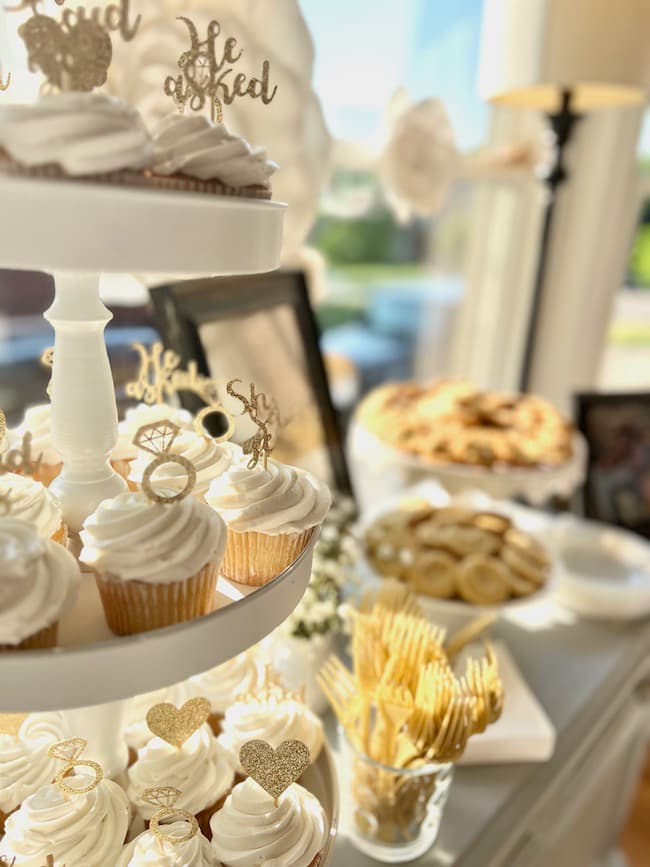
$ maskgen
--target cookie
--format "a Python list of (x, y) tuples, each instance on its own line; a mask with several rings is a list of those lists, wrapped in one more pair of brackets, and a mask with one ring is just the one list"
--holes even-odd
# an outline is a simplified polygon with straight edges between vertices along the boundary
[(538, 588), (542, 586), (546, 583), (547, 575), (546, 567), (541, 567), (520, 551), (505, 544), (501, 551), (501, 558), (508, 567), (513, 572), (519, 577)]
[(504, 539), (505, 543), (511, 548), (516, 550), (530, 561), (535, 564), (540, 568), (547, 568), (550, 564), (549, 556), (544, 548), (538, 541), (528, 534), (516, 528), (512, 527), (506, 533)]
[(478, 512), (473, 514), (472, 522), (474, 526), (482, 530), (499, 535), (503, 535), (512, 525), (512, 521), (507, 516), (491, 512)]
[(456, 566), (456, 588), (459, 596), (467, 602), (477, 605), (492, 605), (504, 602), (510, 597), (510, 584), (508, 571), (501, 561), (493, 557), (488, 557), (481, 555), (472, 555)]
[(527, 597), (539, 591), (539, 586), (527, 580), (519, 575), (515, 572), (509, 569), (508, 572), (509, 573), (508, 577), (510, 589), (512, 596), (519, 598)]
[(435, 598), (446, 599), (453, 597), (456, 592), (456, 584), (455, 577), (456, 561), (451, 557), (443, 552), (429, 551), (416, 556), (413, 564), (406, 572), (406, 579), (413, 587), (416, 592)]

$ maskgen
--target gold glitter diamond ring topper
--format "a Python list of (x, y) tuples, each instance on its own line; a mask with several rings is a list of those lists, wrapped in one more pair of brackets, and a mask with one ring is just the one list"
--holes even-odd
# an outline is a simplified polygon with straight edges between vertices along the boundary
[(148, 711), (146, 718), (147, 725), (154, 735), (161, 738), (169, 744), (180, 749), (188, 739), (206, 723), (211, 713), (211, 705), (208, 699), (200, 697), (188, 700), (180, 709), (170, 703), (161, 703), (154, 706)]
[[(196, 484), (196, 470), (191, 461), (183, 456), (171, 453), (173, 445), (181, 431), (180, 427), (170, 420), (164, 420), (142, 426), (136, 433), (133, 442), (137, 447), (155, 456), (154, 461), (146, 467), (141, 483), (142, 490), (150, 501), (163, 504), (170, 504), (183, 499), (190, 495)], [(153, 475), (160, 467), (171, 463), (179, 465), (186, 473), (186, 483), (183, 489), (176, 494), (162, 494), (153, 489)]]
[[(105, 84), (113, 53), (110, 31), (119, 31), (124, 41), (132, 41), (139, 27), (141, 15), (131, 22), (130, 9), (130, 0), (120, 0), (107, 6), (87, 9), (83, 6), (63, 9), (60, 22), (38, 11), (42, 0), (22, 0), (17, 5), (6, 7), (7, 11), (20, 11), (31, 8), (33, 16), (17, 29), (27, 48), (28, 68), (33, 72), (41, 71), (50, 86), (67, 91), (90, 91)], [(55, 0), (58, 6), (63, 6), (66, 0)]]
[(273, 449), (273, 435), (270, 427), (276, 411), (274, 401), (269, 401), (265, 394), (257, 393), (254, 383), (250, 383), (250, 393), (249, 398), (235, 391), (234, 386), (242, 381), (237, 379), (229, 381), (226, 388), (228, 394), (242, 403), (243, 407), (242, 415), (246, 415), (257, 427), (259, 431), (242, 444), (242, 450), (245, 456), (251, 456), (247, 465), (248, 469), (254, 469), (263, 457), (264, 463), (264, 468), (268, 468), (268, 460)]
[(311, 760), (309, 749), (303, 742), (296, 740), (285, 741), (274, 750), (270, 744), (260, 740), (252, 740), (243, 745), (239, 754), (240, 763), (245, 772), (249, 776), (265, 791), (276, 800), (309, 768)]
[(212, 121), (222, 122), (224, 103), (230, 105), (238, 97), (260, 98), (265, 105), (272, 102), (277, 92), (277, 85), (270, 87), (270, 61), (263, 60), (261, 75), (257, 77), (249, 77), (241, 72), (234, 74), (234, 67), (242, 58), (244, 51), (238, 47), (237, 38), (227, 37), (222, 46), (216, 46), (221, 34), (221, 25), (214, 19), (208, 24), (206, 39), (200, 40), (196, 25), (190, 18), (182, 16), (177, 19), (187, 26), (190, 38), (190, 48), (181, 54), (178, 63), (181, 73), (176, 76), (167, 76), (164, 85), (164, 93), (172, 98), (179, 111), (184, 112), (188, 106), (193, 111), (201, 111), (209, 104)]
[(0, 92), (5, 92), (8, 90), (11, 83), (11, 72), (8, 72), (6, 80), (3, 81), (0, 76)]
[[(174, 844), (185, 842), (191, 839), (199, 833), (199, 825), (194, 815), (186, 811), (174, 807), (181, 796), (181, 791), (173, 787), (160, 786), (144, 790), (141, 796), (142, 800), (151, 805), (160, 807), (159, 811), (151, 818), (149, 829), (158, 839)], [(185, 834), (172, 834), (166, 833), (161, 825), (162, 821), (173, 816), (181, 818), (187, 822), (189, 827)]]
[[(87, 760), (81, 760), (80, 757), (87, 746), (87, 741), (76, 737), (53, 744), (47, 752), (50, 757), (65, 762), (64, 766), (56, 775), (54, 782), (66, 796), (85, 794), (95, 789), (103, 779), (103, 770), (98, 763)], [(74, 781), (80, 779), (74, 775), (70, 775), (71, 771), (79, 767), (88, 768), (94, 773), (94, 779), (85, 786), (73, 786)]]

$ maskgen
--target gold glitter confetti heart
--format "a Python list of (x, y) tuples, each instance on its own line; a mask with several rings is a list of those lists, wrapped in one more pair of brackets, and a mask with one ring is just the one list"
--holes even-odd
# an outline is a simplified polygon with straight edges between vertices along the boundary
[(252, 740), (242, 746), (239, 756), (240, 762), (245, 772), (272, 797), (276, 799), (310, 767), (310, 753), (308, 747), (299, 740), (289, 740), (284, 742), (275, 750), (266, 742), (259, 740)]
[(206, 698), (195, 698), (188, 701), (179, 709), (169, 703), (161, 703), (151, 708), (147, 714), (146, 720), (149, 728), (153, 734), (161, 738), (171, 745), (180, 748), (207, 720), (211, 712), (211, 704)]
[(27, 718), (28, 714), (4, 714), (0, 714), (0, 733), (17, 737), (22, 724)]

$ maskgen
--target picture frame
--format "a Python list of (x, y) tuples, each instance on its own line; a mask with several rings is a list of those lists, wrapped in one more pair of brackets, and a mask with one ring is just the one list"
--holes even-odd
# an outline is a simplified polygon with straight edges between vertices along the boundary
[(650, 392), (631, 392), (609, 393), (587, 392), (575, 395), (575, 415), (577, 425), (587, 440), (589, 451), (587, 477), (583, 493), (583, 511), (584, 517), (619, 526), (650, 539)]
[[(320, 331), (310, 302), (304, 272), (296, 270), (285, 270), (263, 275), (209, 278), (161, 285), (150, 289), (156, 324), (165, 346), (178, 354), (184, 366), (195, 360), (199, 372), (222, 382), (235, 378), (242, 380), (238, 387), (243, 392), (254, 382), (258, 392), (266, 392), (277, 400), (281, 417), (289, 418), (294, 451), (297, 443), (317, 441), (317, 448), (305, 447), (305, 455), (326, 455), (316, 468), (290, 451), (287, 462), (313, 470), (342, 495), (353, 496), (338, 418), (331, 399), (326, 371), (320, 348)], [(196, 398), (183, 394), (180, 400), (186, 408), (197, 411)], [(278, 457), (285, 461), (286, 448)], [(296, 416), (296, 400), (301, 403)]]

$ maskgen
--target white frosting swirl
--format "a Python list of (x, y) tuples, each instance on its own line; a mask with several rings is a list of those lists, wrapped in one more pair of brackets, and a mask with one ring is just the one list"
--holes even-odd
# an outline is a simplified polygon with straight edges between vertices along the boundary
[(239, 762), (239, 753), (242, 746), (249, 741), (257, 739), (265, 741), (275, 748), (285, 741), (295, 739), (300, 740), (308, 747), (312, 763), (317, 759), (323, 745), (324, 735), (321, 720), (303, 703), (291, 698), (277, 699), (271, 698), (267, 700), (242, 700), (231, 705), (226, 711), (218, 740), (228, 752), (235, 767), (240, 773), (244, 771)]
[(279, 166), (268, 159), (265, 148), (252, 148), (246, 140), (238, 136), (230, 134), (223, 124), (216, 125), (204, 116), (197, 114), (186, 116), (176, 113), (168, 116), (160, 121), (153, 131), (154, 144), (156, 149), (153, 166), (153, 172), (165, 176), (180, 173), (203, 180), (217, 180), (226, 185), (236, 188), (254, 185), (270, 189), (270, 178)]
[(73, 556), (61, 545), (39, 537), (33, 525), (10, 518), (0, 519), (0, 644), (15, 645), (58, 621), (75, 600), (80, 581), (79, 567)]
[(80, 535), (84, 546), (79, 559), (99, 572), (124, 581), (142, 581), (160, 584), (182, 581), (196, 574), (208, 563), (220, 564), (224, 554), (226, 541), (226, 527), (218, 515), (191, 496), (171, 504), (161, 504), (149, 501), (143, 492), (122, 494), (112, 499), (103, 501), (96, 510), (86, 521)]
[[(90, 792), (66, 797), (56, 785), (46, 785), (25, 800), (19, 810), (7, 819), (5, 836), (0, 844), (0, 854), (10, 863), (15, 857), (17, 867), (43, 867), (47, 855), (53, 854), (56, 867), (107, 867), (115, 863), (122, 849), (129, 825), (130, 811), (127, 796), (115, 782), (104, 779)], [(78, 774), (80, 786), (88, 785), (95, 776), (82, 771)]]
[(277, 803), (252, 780), (247, 779), (235, 788), (223, 807), (211, 818), (212, 846), (218, 857), (230, 867), (308, 867), (324, 847), (328, 833), (327, 821), (323, 808), (315, 797), (295, 782), (282, 794)]
[(4, 496), (8, 494), (9, 512), (12, 518), (24, 521), (34, 526), (41, 537), (49, 539), (60, 529), (62, 521), (61, 509), (56, 499), (46, 487), (28, 477), (14, 474), (8, 474), (0, 477), (0, 495)]
[(124, 734), (127, 745), (132, 749), (137, 751), (144, 747), (154, 736), (146, 723), (146, 716), (150, 708), (157, 704), (167, 702), (179, 707), (192, 698), (202, 695), (194, 686), (187, 681), (178, 684), (135, 697), (129, 703), (127, 713), (127, 724)]
[(33, 105), (8, 105), (0, 109), (0, 145), (6, 149), (14, 160), (28, 167), (57, 164), (73, 177), (128, 169), (137, 170), (149, 167), (153, 154), (153, 142), (138, 111), (124, 103), (101, 93), (81, 93), (67, 92), (43, 96)]
[(52, 438), (51, 405), (48, 403), (31, 407), (26, 410), (23, 421), (19, 427), (12, 429), (8, 432), (11, 449), (20, 449), (25, 433), (29, 432), (32, 436), (31, 449), (34, 461), (40, 456), (43, 464), (56, 465), (62, 462), (61, 454), (53, 447)]
[[(189, 840), (179, 843), (172, 843), (166, 840), (159, 840), (151, 831), (145, 831), (125, 847), (115, 867), (222, 867), (206, 838), (200, 833)], [(164, 830), (166, 834), (182, 837), (189, 831), (189, 822), (177, 821), (165, 825)]]
[(206, 723), (186, 741), (180, 749), (172, 746), (160, 738), (154, 737), (139, 751), (137, 760), (128, 771), (129, 782), (128, 793), (131, 800), (145, 820), (150, 820), (158, 809), (142, 800), (142, 794), (147, 789), (164, 784), (179, 789), (182, 793), (175, 806), (195, 815), (213, 805), (231, 789), (234, 779), (234, 773), (228, 755), (217, 741)]
[[(212, 481), (220, 477), (242, 453), (237, 445), (230, 443), (217, 444), (214, 440), (199, 435), (193, 431), (183, 431), (173, 443), (170, 454), (182, 456), (192, 463), (196, 471), (196, 483), (193, 493), (200, 498), (205, 497)], [(180, 464), (167, 462), (153, 473), (152, 482), (156, 490), (163, 489), (174, 491), (181, 491), (186, 484), (187, 472)], [(129, 479), (140, 484), (145, 471), (152, 461), (152, 455), (146, 452), (141, 452), (132, 464)]]
[(135, 435), (142, 426), (166, 420), (172, 421), (180, 427), (189, 430), (193, 428), (193, 418), (191, 413), (186, 410), (166, 404), (156, 404), (150, 405), (142, 403), (137, 406), (127, 410), (124, 420), (118, 426), (118, 441), (110, 457), (114, 460), (134, 460), (140, 452), (133, 442)]
[(54, 744), (71, 737), (62, 713), (42, 713), (29, 715), (22, 724), (17, 735), (0, 734), (0, 810), (7, 814), (18, 808), (25, 799), (43, 786), (52, 782), (56, 774), (60, 769), (60, 762), (49, 757), (48, 750)]
[(322, 523), (331, 505), (331, 495), (328, 487), (306, 471), (269, 459), (267, 470), (262, 461), (253, 469), (248, 469), (244, 458), (211, 484), (205, 501), (222, 515), (230, 530), (241, 532), (254, 531), (272, 535), (301, 533)]
[(255, 652), (250, 650), (242, 653), (228, 661), (204, 673), (190, 678), (190, 683), (196, 688), (196, 694), (206, 697), (211, 703), (213, 713), (224, 714), (228, 708), (237, 697), (254, 689), (259, 680), (259, 667)]

